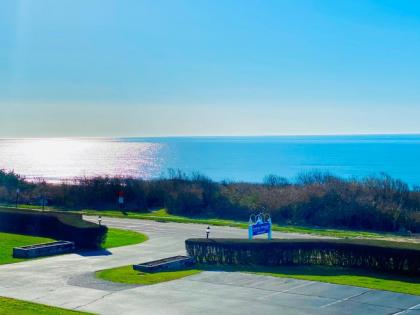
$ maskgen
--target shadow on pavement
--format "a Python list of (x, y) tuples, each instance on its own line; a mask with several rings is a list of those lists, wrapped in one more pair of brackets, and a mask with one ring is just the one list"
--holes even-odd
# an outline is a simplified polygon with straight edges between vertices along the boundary
[(85, 257), (100, 256), (106, 256), (111, 255), (113, 254), (109, 251), (105, 249), (100, 249), (96, 250), (86, 250), (75, 252), (81, 256)]

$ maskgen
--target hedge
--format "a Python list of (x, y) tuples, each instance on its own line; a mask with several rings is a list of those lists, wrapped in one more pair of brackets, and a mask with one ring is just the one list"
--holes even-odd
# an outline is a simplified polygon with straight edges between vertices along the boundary
[(62, 240), (73, 241), (78, 248), (99, 248), (105, 239), (107, 231), (107, 227), (98, 225), (90, 222), (84, 221), (81, 214), (47, 211), (43, 212), (35, 210), (28, 210), (8, 208), (0, 208), (0, 231), (6, 232), (33, 235), (53, 238)]
[(285, 265), (319, 265), (353, 267), (391, 272), (420, 275), (420, 246), (416, 244), (369, 240), (360, 240), (308, 239), (284, 240), (280, 239), (272, 240), (208, 239), (187, 239), (186, 248), (189, 255), (194, 258), (196, 262), (207, 264), (252, 265), (272, 266)]

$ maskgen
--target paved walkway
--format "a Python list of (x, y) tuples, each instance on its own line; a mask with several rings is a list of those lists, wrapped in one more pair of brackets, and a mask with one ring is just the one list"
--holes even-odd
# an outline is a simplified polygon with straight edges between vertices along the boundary
[[(184, 240), (191, 237), (203, 237), (206, 225), (167, 223), (148, 221), (103, 218), (103, 223), (113, 227), (118, 227), (140, 231), (149, 235), (150, 240), (142, 244), (102, 251), (66, 255), (8, 265), (0, 266), (0, 296), (12, 297), (52, 305), (104, 314), (304, 314), (420, 314), (420, 297), (354, 287), (299, 280), (278, 278), (241, 273), (207, 272), (181, 279), (151, 286), (132, 286), (109, 283), (95, 279), (93, 273), (98, 270), (141, 262), (185, 253)], [(212, 237), (246, 237), (247, 230), (224, 227), (212, 227)], [(273, 237), (309, 237), (295, 234), (276, 233)]]

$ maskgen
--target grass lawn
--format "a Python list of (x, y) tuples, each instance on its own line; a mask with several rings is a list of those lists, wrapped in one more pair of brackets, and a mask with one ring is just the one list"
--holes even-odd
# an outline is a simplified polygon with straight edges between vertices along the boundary
[(270, 268), (268, 267), (227, 267), (223, 266), (214, 268), (206, 266), (198, 266), (197, 268), (204, 270), (218, 270), (236, 272), (240, 271), (245, 272), (284, 278), (290, 278), (331, 283), (335, 284), (348, 285), (395, 292), (416, 295), (420, 295), (420, 278), (370, 271), (366, 271), (361, 269), (323, 266), (282, 266)]
[[(88, 215), (98, 215), (119, 218), (141, 219), (165, 222), (206, 224), (216, 226), (228, 226), (246, 229), (248, 228), (248, 223), (239, 221), (210, 218), (193, 218), (169, 214), (165, 209), (158, 210), (145, 213), (133, 212), (124, 212), (113, 210), (105, 210), (101, 211), (93, 210), (83, 210), (82, 213)], [(406, 238), (396, 234), (362, 231), (336, 229), (318, 228), (312, 227), (294, 226), (290, 225), (284, 226), (273, 224), (273, 230), (281, 232), (292, 233), (312, 234), (317, 235), (344, 238), (394, 238), (404, 240)]]
[(19, 315), (30, 315), (34, 314), (41, 315), (56, 315), (79, 314), (89, 314), (87, 313), (63, 309), (40, 304), (22, 301), (8, 298), (0, 297), (0, 315), (18, 314)]
[[(189, 217), (169, 214), (166, 209), (162, 209), (148, 212), (122, 212), (118, 210), (91, 210), (87, 209), (82, 211), (73, 211), (80, 213), (80, 212), (86, 215), (99, 216), (99, 215), (104, 216), (120, 218), (151, 220), (163, 222), (189, 223), (204, 224), (216, 226), (228, 226), (246, 229), (248, 228), (248, 223), (243, 221), (219, 219), (215, 218), (197, 217), (193, 218)], [(310, 234), (324, 236), (343, 238), (356, 238), (391, 239), (402, 241), (412, 241), (408, 238), (394, 233), (388, 233), (365, 231), (358, 230), (338, 229), (312, 227), (291, 225), (283, 225), (273, 224), (273, 230), (281, 232), (292, 233)], [(41, 209), (41, 207), (33, 205), (19, 205), (19, 208)], [(67, 211), (72, 211), (70, 210), (58, 209), (47, 206), (46, 210)], [(12, 205), (4, 205), (10, 207)]]
[(109, 228), (105, 242), (102, 246), (104, 248), (111, 248), (130, 245), (141, 243), (149, 239), (146, 235), (134, 231), (118, 229), (113, 228)]
[[(0, 232), (0, 265), (19, 262), (28, 259), (13, 258), (13, 248), (16, 247), (50, 242), (54, 241), (53, 239), (33, 236)], [(103, 244), (103, 248), (111, 248), (130, 245), (141, 243), (148, 239), (147, 235), (132, 231), (109, 228), (105, 243)]]
[(104, 270), (96, 272), (96, 277), (104, 280), (121, 283), (129, 284), (150, 285), (154, 284), (178, 279), (183, 278), (187, 276), (193, 275), (201, 272), (201, 270), (194, 269), (190, 269), (175, 271), (162, 272), (150, 273), (146, 273), (133, 270), (132, 265), (128, 265), (130, 266), (126, 266), (109, 269)]
[(25, 260), (23, 259), (13, 258), (12, 254), (14, 246), (15, 247), (43, 243), (55, 241), (53, 239), (41, 237), (32, 236), (16, 234), (6, 233), (0, 232), (0, 265), (3, 264), (13, 263)]
[(202, 271), (214, 271), (237, 272), (253, 273), (262, 275), (285, 278), (289, 278), (355, 286), (415, 295), (420, 295), (420, 278), (370, 271), (352, 268), (317, 266), (283, 266), (268, 268), (270, 267), (244, 266), (216, 266), (198, 265), (193, 269), (189, 269), (178, 271), (154, 273), (144, 273), (133, 270), (131, 265), (109, 269), (96, 272), (96, 277), (101, 279), (120, 283), (146, 285), (158, 283), (177, 279), (196, 274)]

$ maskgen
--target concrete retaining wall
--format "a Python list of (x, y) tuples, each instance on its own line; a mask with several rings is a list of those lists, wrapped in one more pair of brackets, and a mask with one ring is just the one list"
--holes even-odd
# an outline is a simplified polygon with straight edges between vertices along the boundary
[(68, 253), (74, 252), (75, 248), (74, 242), (66, 241), (59, 241), (55, 242), (19, 247), (13, 248), (13, 257), (18, 258), (33, 258)]
[(149, 262), (135, 265), (133, 265), (133, 269), (138, 271), (145, 272), (156, 272), (168, 270), (178, 270), (190, 266), (194, 264), (194, 260), (190, 257), (184, 256), (176, 256), (158, 260)]

